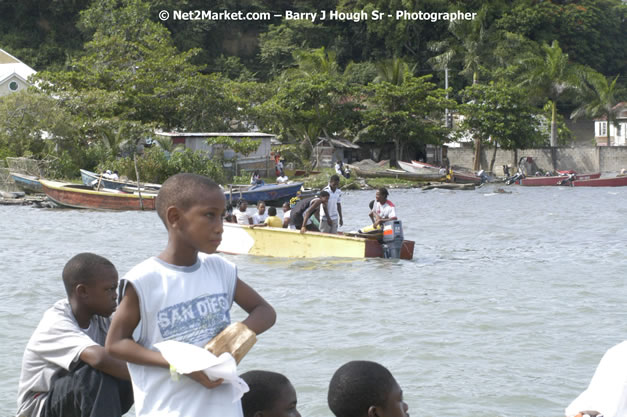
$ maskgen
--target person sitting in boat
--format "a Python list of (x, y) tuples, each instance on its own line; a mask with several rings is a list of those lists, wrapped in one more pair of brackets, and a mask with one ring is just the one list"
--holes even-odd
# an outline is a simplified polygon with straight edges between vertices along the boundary
[(119, 178), (118, 171), (116, 171), (106, 170), (102, 175), (103, 178), (113, 180), (118, 180)]
[(251, 176), (250, 184), (253, 185), (264, 185), (265, 183), (260, 177), (260, 175), (258, 171), (254, 171), (252, 175)]
[(118, 285), (118, 273), (114, 265), (107, 259), (93, 253), (81, 253), (71, 258), (64, 267), (62, 277), (67, 297), (58, 301), (45, 312), (39, 324), (33, 333), (24, 351), (17, 395), (17, 417), (56, 416), (94, 416), (121, 417), (133, 406), (133, 391), (126, 362), (115, 358), (106, 352), (104, 346), (113, 312), (116, 308), (116, 289)]
[(277, 215), (277, 211), (275, 207), (268, 207), (268, 215), (262, 223), (255, 224), (251, 225), (251, 228), (258, 227), (266, 227), (283, 228), (283, 221)]
[(288, 177), (283, 173), (284, 174), (278, 177), (277, 176), (276, 182), (279, 184), (286, 184), (288, 181)]
[(258, 201), (257, 206), (257, 212), (253, 215), (252, 220), (252, 224), (255, 225), (264, 223), (268, 216), (268, 213), (266, 213), (266, 205), (264, 201)]
[(296, 410), (297, 400), (296, 391), (287, 377), (279, 373), (259, 370), (253, 370), (240, 375), (249, 387), (249, 391), (243, 395), (242, 400), (243, 417), (301, 417), (300, 413)]
[(289, 221), (290, 217), (291, 207), (289, 202), (284, 202), (282, 206), (283, 215), (282, 226), (284, 228), (289, 228), (290, 224)]
[(245, 225), (252, 225), (253, 221), (252, 217), (247, 212), (248, 204), (246, 200), (242, 199), (238, 201), (238, 207), (232, 211), (238, 224)]
[[(324, 207), (325, 212), (328, 212), (327, 204), (330, 196), (327, 191), (321, 191), (319, 197), (314, 196), (299, 200), (292, 209), (290, 215), (290, 222), (296, 229), (300, 229), (301, 233), (305, 233), (307, 230), (314, 231), (318, 230), (315, 225), (309, 223), (315, 212), (319, 210), (320, 206)], [(327, 221), (332, 221), (329, 217)]]
[(372, 221), (372, 225), (359, 230), (359, 233), (370, 233), (378, 230), (382, 228), (383, 223), (390, 221), (397, 220), (395, 206), (391, 201), (387, 199), (388, 195), (388, 190), (383, 187), (377, 190), (373, 207), (369, 215)]

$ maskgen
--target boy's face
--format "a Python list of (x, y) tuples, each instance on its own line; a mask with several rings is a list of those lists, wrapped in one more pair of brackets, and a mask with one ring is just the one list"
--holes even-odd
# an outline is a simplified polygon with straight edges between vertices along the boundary
[(110, 317), (117, 307), (118, 272), (115, 268), (107, 266), (101, 266), (92, 280), (84, 284), (86, 297), (85, 302), (91, 313), (104, 317)]
[(384, 204), (386, 201), (387, 197), (386, 195), (381, 193), (380, 191), (376, 191), (376, 196), (375, 194), (376, 200), (376, 201), (382, 204)]
[(197, 202), (186, 210), (182, 212), (178, 226), (180, 240), (187, 245), (195, 250), (206, 253), (214, 253), (221, 242), (223, 230), (223, 219), (225, 214), (226, 200), (222, 191), (218, 189), (204, 190), (198, 193)]
[(394, 386), (388, 395), (384, 405), (380, 407), (378, 407), (380, 411), (379, 417), (409, 417), (408, 409), (408, 405), (403, 401), (403, 393), (400, 387), (396, 382)]
[(274, 405), (271, 409), (263, 411), (263, 416), (266, 417), (302, 417), (301, 416), (296, 407), (297, 403), (297, 399), (295, 390), (292, 384), (288, 383), (282, 386), (280, 394)]
[(258, 213), (262, 215), (264, 214), (266, 210), (266, 206), (265, 203), (260, 203), (258, 206)]

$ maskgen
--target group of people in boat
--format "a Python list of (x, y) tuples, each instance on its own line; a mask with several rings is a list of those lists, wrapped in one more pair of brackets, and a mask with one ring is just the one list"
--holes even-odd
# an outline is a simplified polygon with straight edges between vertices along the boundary
[[(267, 207), (264, 201), (257, 202), (256, 211), (252, 214), (248, 212), (248, 201), (241, 199), (237, 202), (235, 207), (231, 207), (226, 216), (226, 221), (254, 227), (279, 227), (300, 230), (302, 234), (311, 231), (317, 231), (325, 233), (338, 234), (338, 228), (344, 225), (341, 200), (343, 191), (339, 188), (340, 180), (339, 175), (335, 174), (330, 177), (329, 183), (315, 196), (294, 199), (290, 202), (283, 203), (282, 210), (283, 218), (278, 217), (276, 207)], [(395, 206), (388, 198), (388, 190), (380, 187), (376, 192), (375, 199), (371, 202), (369, 215), (373, 223), (361, 229), (356, 233), (371, 233), (381, 229), (383, 223), (397, 219)]]
[[(59, 284), (64, 286), (66, 295), (45, 312), (25, 348), (17, 396), (17, 417), (122, 417), (134, 404), (136, 416), (235, 417), (298, 417), (296, 391), (287, 378), (269, 370), (251, 371), (238, 376), (234, 361), (224, 363), (235, 375), (211, 380), (205, 370), (177, 369), (161, 348), (163, 342), (173, 343), (181, 349), (204, 348), (230, 328), (232, 304), (237, 304), (248, 314), (236, 327), (258, 336), (276, 324), (276, 311), (256, 290), (241, 280), (235, 264), (215, 253), (221, 241), (226, 200), (222, 187), (208, 178), (197, 174), (181, 173), (168, 178), (159, 190), (156, 211), (168, 234), (163, 251), (131, 267), (120, 280), (114, 262), (93, 252), (74, 255), (63, 267)], [(407, 417), (408, 405), (404, 402), (401, 389), (389, 370), (376, 362), (361, 360), (344, 363), (330, 377), (327, 405), (336, 417)], [(329, 203), (329, 193), (324, 191), (307, 204), (307, 209), (292, 213), (290, 218), (300, 217), (305, 224), (312, 211), (312, 204)], [(238, 387), (248, 386), (249, 391), (233, 389), (234, 380)], [(274, 217), (270, 210), (266, 219)]]

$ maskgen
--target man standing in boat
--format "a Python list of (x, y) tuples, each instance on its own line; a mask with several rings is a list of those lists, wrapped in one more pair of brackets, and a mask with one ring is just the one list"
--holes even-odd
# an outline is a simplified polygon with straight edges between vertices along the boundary
[(329, 233), (336, 234), (338, 230), (338, 224), (343, 227), (343, 220), (341, 206), (341, 197), (342, 193), (339, 187), (340, 180), (338, 175), (332, 175), (328, 185), (322, 190), (329, 193), (329, 199), (327, 205), (328, 211), (326, 211), (325, 207), (321, 205), (320, 214), (320, 231), (324, 233)]
[[(320, 206), (324, 207), (324, 211), (328, 212), (327, 204), (329, 200), (329, 193), (323, 190), (320, 193), (319, 197), (311, 197), (300, 200), (292, 209), (290, 213), (290, 224), (293, 225), (296, 229), (300, 229), (301, 233), (305, 233), (307, 230), (316, 231), (315, 226), (306, 224), (310, 218)], [(327, 218), (327, 222), (331, 222), (331, 218)]]

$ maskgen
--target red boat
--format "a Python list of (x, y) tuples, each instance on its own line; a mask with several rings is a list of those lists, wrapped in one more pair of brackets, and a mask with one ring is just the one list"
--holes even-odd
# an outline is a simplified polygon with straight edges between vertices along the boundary
[(117, 190), (113, 190), (109, 192), (101, 191), (96, 191), (87, 186), (53, 181), (40, 180), (43, 190), (50, 200), (63, 207), (106, 210), (155, 210), (155, 194), (148, 194), (142, 193), (141, 201), (138, 194), (127, 193)]
[(588, 179), (578, 180), (572, 181), (572, 186), (579, 187), (610, 187), (627, 186), (627, 176), (617, 176), (615, 177), (598, 178), (592, 179)]
[[(569, 179), (568, 175), (561, 175), (559, 176), (548, 176), (526, 177), (517, 181), (516, 180), (516, 184), (527, 186), (546, 186), (567, 185), (568, 179)], [(574, 180), (588, 180), (592, 179), (599, 178), (601, 174), (599, 173), (594, 173), (590, 174), (575, 174)]]

